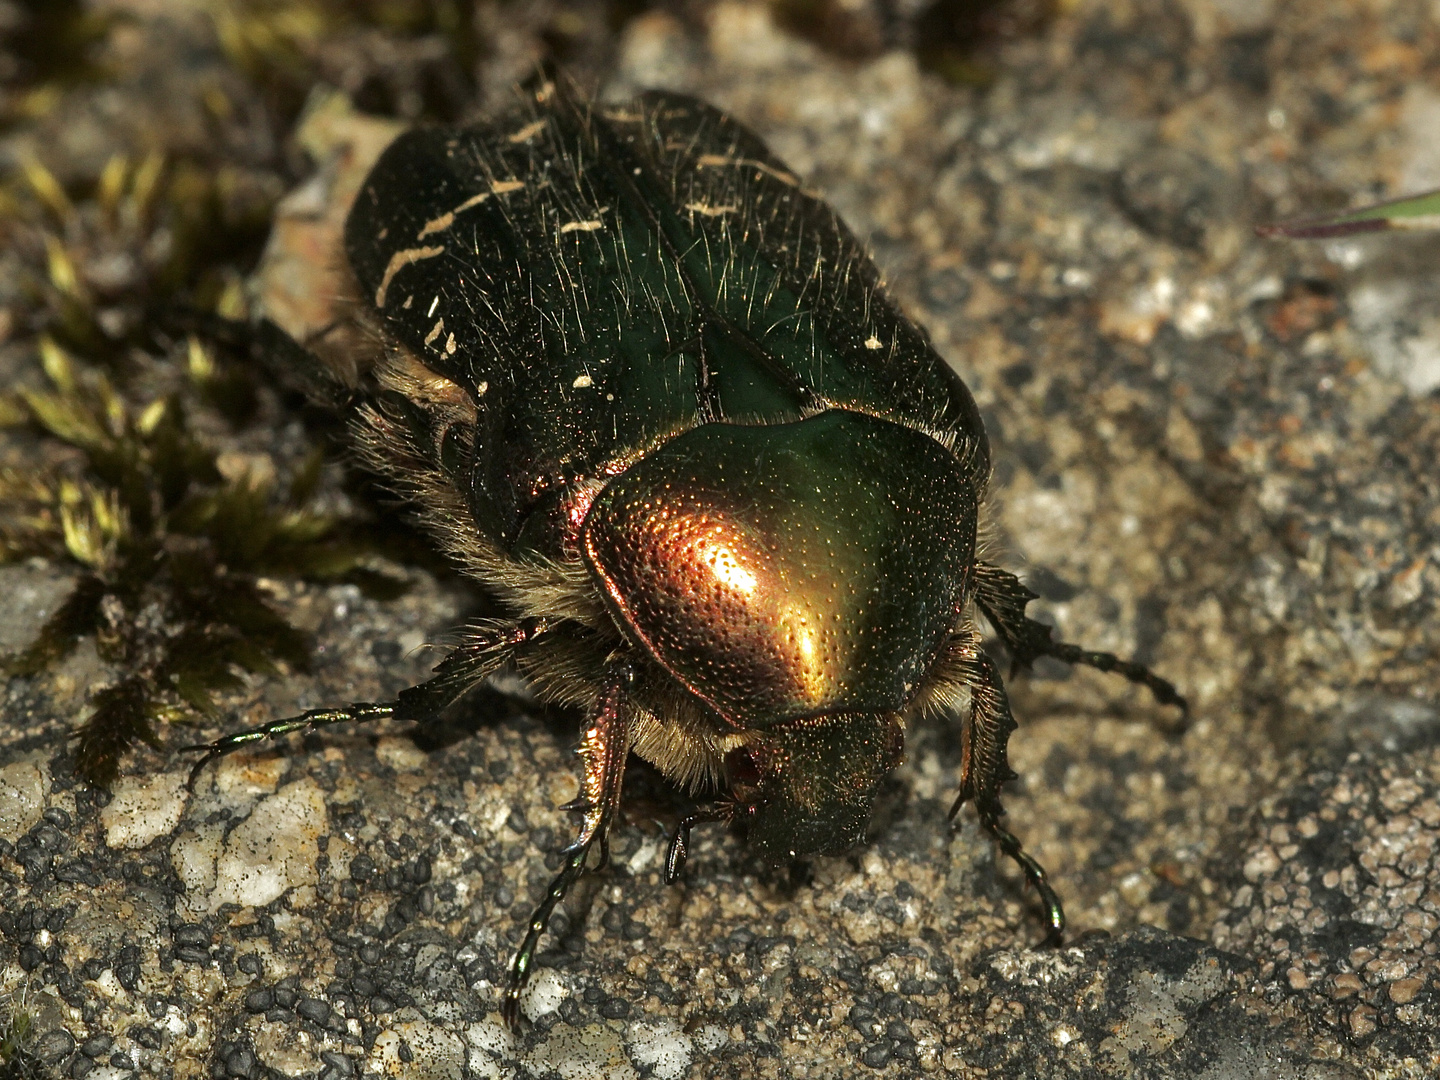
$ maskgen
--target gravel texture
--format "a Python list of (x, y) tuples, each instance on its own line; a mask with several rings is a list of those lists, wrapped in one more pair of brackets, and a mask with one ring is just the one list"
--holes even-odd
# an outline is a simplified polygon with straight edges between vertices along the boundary
[[(654, 84), (703, 95), (752, 126), (871, 243), (895, 293), (976, 391), (996, 452), (992, 547), (1042, 595), (1033, 607), (1069, 640), (1140, 657), (1190, 696), (1188, 729), (1118, 679), (1047, 665), (1015, 681), (1009, 825), (1049, 870), (1072, 922), (1068, 947), (1041, 952), (1032, 896), (968, 816), (946, 829), (959, 755), (952, 729), (921, 724), (879, 805), (871, 843), (849, 856), (766, 868), (721, 829), (698, 830), (683, 884), (663, 886), (664, 833), (684, 803), (638, 766), (609, 869), (587, 879), (556, 916), (515, 1040), (497, 1017), (504, 968), (569, 826), (575, 718), (486, 693), (445, 726), (336, 730), (219, 763), (187, 793), (185, 743), (312, 706), (381, 697), (424, 676), (433, 642), (477, 603), (455, 579), (412, 568), (405, 596), (382, 604), (351, 587), (272, 582), (274, 602), (315, 637), (316, 671), (249, 680), (221, 717), (131, 754), (112, 793), (80, 784), (66, 740), (92, 692), (117, 676), (86, 644), (52, 673), (9, 683), (0, 733), (0, 994), (27, 1023), (11, 1068), (79, 1078), (318, 1076), (628, 1078), (951, 1077), (1422, 1078), (1440, 1073), (1440, 715), (1437, 711), (1440, 575), (1440, 324), (1433, 239), (1380, 237), (1323, 244), (1259, 242), (1252, 224), (1440, 183), (1440, 10), (1419, 0), (1077, 0), (1039, 28), (992, 48), (988, 87), (953, 86), (918, 65), (924, 20), (853, 4), (846, 48), (781, 29), (771, 8), (734, 3), (650, 11), (616, 25), (583, 6), (565, 25), (573, 68), (615, 97)], [(226, 22), (201, 5), (99, 0), (102, 70), (0, 135), (0, 162), (38, 153), (62, 182), (84, 185), (116, 151), (205, 146), (234, 170), (234, 198), (272, 201), (312, 177), (285, 206), (323, 215), (327, 143), (297, 136), (298, 102), (335, 86), (371, 110), (411, 117), (456, 69), (441, 40), (354, 30), (312, 44), (281, 108), (223, 45)], [(550, 4), (478, 8), (485, 48), (473, 63), (478, 108), (492, 108), (560, 32)], [(0, 646), (22, 647), (65, 592), (70, 569), (38, 561), (0, 569)], [(24, 381), (35, 366), (16, 254), (0, 254), (0, 375)], [(126, 274), (124, 252), (96, 252), (91, 274)], [(304, 305), (306, 266), (290, 267), (293, 302)], [(11, 439), (8, 463), (35, 451)]]

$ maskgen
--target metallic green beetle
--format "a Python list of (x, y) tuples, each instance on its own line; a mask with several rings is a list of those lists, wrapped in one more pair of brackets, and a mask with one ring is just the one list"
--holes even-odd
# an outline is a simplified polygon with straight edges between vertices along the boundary
[(959, 714), (960, 795), (1040, 893), (1052, 939), (1063, 932), (1063, 911), (1041, 868), (999, 824), (1011, 717), (1001, 679), (971, 618), (978, 608), (1019, 667), (1044, 654), (1119, 672), (1182, 707), (1174, 688), (1139, 665), (1051, 640), (1050, 629), (1024, 616), (1031, 595), (1014, 576), (976, 558), (977, 525), (990, 471), (989, 447), (972, 394), (881, 290), (878, 271), (848, 229), (750, 132), (717, 110), (686, 97), (652, 92), (622, 106), (584, 105), (561, 85), (543, 83), (517, 112), (492, 124), (408, 131), (380, 156), (349, 212), (343, 239), (364, 320), (386, 345), (377, 357), (329, 356), (365, 462), (408, 496), (443, 548), (506, 603), (515, 617), (474, 628), (427, 681), (389, 701), (312, 712), (219, 739), (198, 766), (238, 746), (321, 724), (386, 717), (426, 720), (507, 664), (517, 668), (544, 698), (585, 708), (578, 829), (511, 965), (503, 1011), (512, 1024), (546, 922), (616, 818), (626, 759), (633, 750), (679, 784), (719, 796), (675, 830), (666, 869), (678, 877), (695, 822), (738, 820), (761, 853), (777, 858), (841, 851), (862, 841), (877, 788), (902, 756), (907, 722), (932, 708)]

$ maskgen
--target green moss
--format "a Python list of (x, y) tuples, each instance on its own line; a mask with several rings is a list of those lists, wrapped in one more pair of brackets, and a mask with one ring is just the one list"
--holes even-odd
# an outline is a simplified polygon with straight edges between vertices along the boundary
[(95, 46), (104, 38), (115, 18), (80, 0), (32, 0), (10, 5), (4, 37), (11, 63), (7, 90), (17, 91), (0, 96), (0, 131), (52, 109), (66, 88), (79, 83), (98, 80), (106, 74), (94, 60)]
[(45, 1075), (40, 1063), (30, 1052), (35, 1035), (33, 1015), (24, 1007), (23, 1001), (11, 1000), (0, 1001), (0, 1080), (28, 1080)]
[(312, 85), (317, 57), (328, 42), (377, 30), (391, 40), (431, 38), (444, 45), (418, 81), (404, 80), (405, 85), (389, 85), (381, 72), (358, 90), (359, 105), (368, 111), (405, 114), (411, 118), (454, 119), (473, 101), (473, 72), (482, 51), (473, 5), (465, 0), (227, 0), (214, 6), (211, 13), (219, 43), (231, 64), (267, 91), (280, 110), (294, 115)]
[[(88, 639), (115, 673), (113, 684), (95, 693), (77, 736), (77, 764), (84, 778), (103, 786), (115, 778), (127, 748), (156, 738), (157, 723), (210, 713), (249, 676), (308, 666), (308, 642), (272, 604), (262, 579), (355, 582), (372, 595), (394, 596), (405, 583), (377, 562), (377, 552), (415, 557), (371, 525), (321, 509), (322, 454), (297, 459), (239, 452), (269, 442), (287, 407), (254, 365), (249, 349), (218, 348), (174, 328), (204, 326), (214, 315), (241, 327), (248, 315), (243, 284), (265, 241), (276, 201), (289, 182), (286, 163), (261, 159), (237, 140), (202, 141), (158, 129), (114, 154), (88, 178), (53, 140), (35, 139), (33, 154), (0, 180), (0, 237), (16, 272), (0, 318), (7, 354), (32, 355), (36, 368), (0, 395), (0, 425), (9, 429), (0, 476), (0, 563), (36, 557), (74, 568), (76, 583), (27, 648), (0, 661), (0, 674), (39, 677)], [(363, 106), (441, 117), (468, 103), (480, 44), (469, 4), (459, 0), (220, 0), (206, 8), (216, 48), (238, 79), (206, 77), (196, 88), (218, 133), (264, 108), (277, 129), (310, 93), (322, 56), (343, 55), (368, 33), (441, 42), (391, 69), (381, 64), (359, 94)], [(90, 93), (84, 84), (113, 76), (102, 65), (123, 62), (108, 36), (130, 23), (68, 1), (23, 7), (17, 42), (33, 44), (0, 125), (45, 127), (68, 95)], [(134, 268), (126, 277), (102, 271), (119, 263)]]
[(922, 67), (955, 85), (979, 88), (989, 87), (999, 74), (998, 49), (1009, 41), (1043, 35), (1058, 17), (1073, 4), (1068, 0), (935, 0), (916, 18), (916, 57)]
[(207, 430), (240, 428), (256, 418), (258, 374), (192, 338), (168, 350), (170, 365), (154, 354), (153, 328), (143, 321), (119, 336), (103, 325), (103, 309), (86, 285), (82, 261), (85, 251), (143, 247), (157, 229), (167, 230), (169, 256), (136, 283), (131, 307), (159, 311), (204, 300), (224, 314), (244, 314), (234, 261), (260, 242), (270, 205), (234, 207), (223, 198), (224, 172), (208, 175), (194, 165), (153, 154), (137, 160), (112, 159), (90, 192), (69, 193), (37, 162), (29, 162), (7, 223), (33, 251), (30, 291), (43, 332), (33, 340), (44, 383), (13, 391), (0, 400), (0, 422), (42, 432), (41, 466), (0, 470), (0, 562), (38, 556), (77, 567), (77, 583), (28, 648), (2, 662), (9, 676), (36, 676), (67, 656), (83, 638), (93, 638), (99, 655), (121, 672), (116, 684), (95, 694), (90, 715), (78, 732), (77, 767), (86, 780), (106, 786), (117, 776), (119, 756), (138, 740), (155, 741), (154, 722), (214, 711), (217, 696), (242, 686), (242, 676), (307, 666), (306, 640), (268, 603), (257, 581), (263, 576), (355, 581), (397, 589), (398, 583), (369, 566), (373, 553), (355, 524), (316, 510), (315, 493), (323, 461), (317, 452), (282, 479), (266, 457), (255, 458), (255, 469), (222, 469), (218, 448), (196, 434), (192, 417), (210, 412)]
[(78, 460), (37, 475), (0, 474), (0, 493), (6, 512), (0, 523), (0, 556), (12, 559), (34, 555), (70, 562), (81, 571), (73, 591), (48, 620), (31, 646), (4, 664), (10, 675), (35, 675), (66, 656), (84, 636), (94, 638), (99, 655), (125, 673), (116, 684), (94, 695), (91, 714), (78, 733), (77, 768), (91, 782), (107, 786), (117, 774), (119, 756), (138, 740), (154, 742), (154, 721), (214, 711), (217, 695), (240, 688), (242, 672), (265, 675), (283, 665), (304, 670), (309, 657), (305, 639), (267, 601), (257, 579), (266, 575), (325, 581), (384, 578), (367, 565), (372, 553), (349, 524), (317, 510), (313, 502), (323, 460), (315, 453), (283, 484), (261, 469), (222, 474), (215, 452), (192, 433), (180, 394), (160, 397), (139, 408), (129, 404), (103, 373), (83, 366), (50, 339), (42, 339), (40, 353), (50, 386), (19, 392), (8, 410), (80, 454)]

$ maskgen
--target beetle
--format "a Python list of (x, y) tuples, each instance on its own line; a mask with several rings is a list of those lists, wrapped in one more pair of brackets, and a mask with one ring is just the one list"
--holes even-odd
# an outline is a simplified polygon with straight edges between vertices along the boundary
[(695, 824), (743, 823), (751, 845), (770, 859), (842, 852), (862, 841), (879, 785), (902, 757), (907, 724), (927, 710), (957, 715), (961, 765), (953, 816), (965, 802), (1039, 894), (1051, 942), (1064, 932), (1063, 907), (1040, 865), (1000, 823), (1012, 716), (1000, 672), (983, 648), (974, 613), (988, 621), (1017, 669), (1044, 655), (1119, 673), (1184, 709), (1175, 687), (1138, 664), (1062, 642), (1024, 612), (1034, 593), (976, 551), (990, 469), (990, 449), (972, 393), (882, 290), (879, 272), (849, 229), (750, 130), (695, 98), (653, 91), (621, 105), (586, 103), (563, 83), (543, 80), (513, 112), (488, 124), (410, 129), (382, 152), (347, 213), (343, 242), (355, 293), (353, 321), (383, 345), (366, 356), (326, 354), (323, 380), (348, 411), (359, 457), (403, 495), (444, 550), (513, 613), (472, 626), (426, 681), (389, 701), (318, 710), (231, 734), (209, 743), (191, 775), (233, 748), (327, 724), (387, 718), (426, 722), (507, 665), (525, 676), (542, 699), (584, 709), (577, 832), (530, 920), (509, 972), (502, 1012), (513, 1027), (539, 942), (554, 911), (598, 848), (602, 863), (632, 751), (683, 788), (720, 794), (677, 825), (666, 858), (666, 881), (680, 877)]

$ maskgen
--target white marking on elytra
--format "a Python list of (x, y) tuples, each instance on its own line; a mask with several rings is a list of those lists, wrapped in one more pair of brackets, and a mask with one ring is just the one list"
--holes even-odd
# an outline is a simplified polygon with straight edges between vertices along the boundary
[(425, 223), (417, 235), (417, 241), (429, 235), (447, 230), (454, 224), (456, 216), (485, 202), (494, 194), (504, 194), (524, 187), (524, 182), (511, 180), (494, 183), (490, 191), (479, 193), (468, 198), (452, 209)]
[(445, 347), (445, 353), (447, 356), (452, 355), (457, 351), (457, 343), (454, 333), (449, 333)]
[(507, 139), (510, 143), (515, 144), (526, 142), (545, 128), (547, 121), (541, 118), (525, 126), (518, 131), (508, 136)]
[(800, 181), (796, 176), (784, 170), (776, 168), (762, 161), (745, 158), (736, 158), (715, 154), (705, 154), (696, 159), (696, 168), (719, 167), (753, 168), (774, 178), (791, 187), (799, 187)]
[(417, 235), (417, 240), (423, 239), (430, 234), (446, 230), (453, 224), (455, 216), (454, 211), (449, 211), (425, 223)]
[(476, 397), (483, 397), (488, 391), (489, 386), (488, 381), (482, 381), (476, 386)]
[(374, 301), (377, 308), (384, 308), (389, 286), (397, 273), (405, 267), (419, 261), (440, 255), (447, 249), (442, 245), (406, 249), (393, 253), (376, 290)]
[(592, 379), (590, 375), (582, 373), (573, 380), (572, 387), (578, 389), (592, 387)]
[(873, 334), (865, 340), (864, 344), (867, 349), (876, 350), (882, 348), (882, 342)]
[[(603, 228), (603, 222), (596, 219), (589, 220), (569, 222), (559, 226), (558, 233), (563, 234), (575, 231), (595, 231)], [(602, 212), (609, 208), (601, 208)]]
[(716, 217), (736, 212), (737, 207), (729, 204), (716, 206), (707, 203), (694, 202), (685, 204), (684, 209), (710, 217)]
[(402, 309), (409, 310), (412, 306), (414, 297), (413, 294), (408, 294), (402, 305)]
[(438, 306), (439, 298), (438, 293), (432, 300), (432, 302), (426, 314), (426, 318), (433, 316)]
[(423, 342), (425, 346), (429, 346), (437, 339), (444, 329), (444, 319), (442, 316), (433, 326), (426, 336)]

